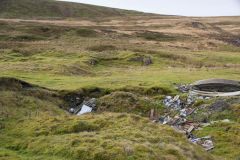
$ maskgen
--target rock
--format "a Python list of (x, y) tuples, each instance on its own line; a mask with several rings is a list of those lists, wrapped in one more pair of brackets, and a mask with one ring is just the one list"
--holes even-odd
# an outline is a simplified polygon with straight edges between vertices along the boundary
[(153, 62), (151, 58), (150, 57), (146, 57), (144, 56), (142, 60), (143, 65), (147, 66), (151, 64), (153, 64)]
[(96, 66), (97, 65), (97, 61), (95, 59), (91, 58), (89, 61), (89, 64), (93, 66)]

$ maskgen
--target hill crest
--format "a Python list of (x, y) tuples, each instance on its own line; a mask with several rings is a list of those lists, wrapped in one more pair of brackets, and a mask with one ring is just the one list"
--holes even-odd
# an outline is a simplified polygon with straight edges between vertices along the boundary
[(111, 8), (91, 5), (87, 4), (77, 3), (71, 2), (67, 2), (51, 0), (1, 0), (0, 3), (0, 17), (3, 18), (51, 18), (55, 19), (68, 18), (85, 18), (108, 17), (120, 16), (137, 15), (141, 15), (145, 13), (143, 13), (135, 11), (131, 11)]

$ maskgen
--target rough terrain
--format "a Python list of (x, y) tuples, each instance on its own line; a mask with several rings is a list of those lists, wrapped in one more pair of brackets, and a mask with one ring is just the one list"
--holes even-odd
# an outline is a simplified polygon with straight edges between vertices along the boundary
[[(240, 38), (240, 17), (213, 17), (205, 18), (157, 15), (92, 6), (71, 3), (48, 1), (35, 1), (25, 0), (21, 2), (14, 0), (2, 0), (0, 4), (0, 120), (0, 159), (102, 159), (174, 159), (240, 159), (238, 152), (239, 146), (239, 97), (234, 98), (212, 99), (204, 101), (197, 101), (195, 105), (201, 108), (197, 117), (192, 117), (200, 121), (208, 122), (225, 119), (230, 119), (231, 123), (217, 123), (193, 134), (200, 136), (213, 135), (214, 150), (207, 152), (200, 147), (189, 142), (184, 134), (179, 133), (170, 127), (154, 123), (147, 118), (151, 109), (155, 108), (159, 117), (167, 113), (166, 106), (161, 102), (169, 95), (173, 96), (180, 94), (182, 98), (186, 96), (175, 89), (175, 84), (190, 83), (198, 80), (210, 78), (226, 78), (240, 81), (240, 50), (239, 46)], [(78, 117), (69, 114), (68, 111), (73, 105), (72, 99), (78, 97), (82, 99), (89, 97), (97, 98), (97, 110), (92, 113)], [(46, 8), (32, 7), (33, 3), (41, 3), (48, 4)], [(11, 8), (4, 10), (7, 6)]]

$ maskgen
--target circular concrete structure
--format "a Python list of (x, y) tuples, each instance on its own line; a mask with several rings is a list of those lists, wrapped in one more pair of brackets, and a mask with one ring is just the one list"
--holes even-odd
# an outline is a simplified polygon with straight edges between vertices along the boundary
[(194, 93), (198, 95), (215, 97), (226, 96), (233, 96), (240, 95), (240, 82), (232, 80), (224, 79), (208, 79), (204, 80), (201, 80), (196, 82), (192, 84), (192, 93)]

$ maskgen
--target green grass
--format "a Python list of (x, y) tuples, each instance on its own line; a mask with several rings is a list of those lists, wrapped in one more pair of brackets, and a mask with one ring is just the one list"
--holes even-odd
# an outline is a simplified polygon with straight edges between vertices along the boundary
[[(215, 157), (206, 152), (201, 148), (188, 142), (182, 134), (178, 133), (169, 127), (153, 123), (146, 118), (135, 114), (105, 112), (94, 114), (88, 114), (81, 116), (74, 116), (67, 114), (64, 110), (60, 109), (69, 106), (61, 96), (67, 96), (68, 93), (47, 90), (28, 84), (33, 89), (28, 89), (20, 87), (22, 82), (19, 82), (12, 79), (1, 79), (1, 84), (8, 84), (7, 89), (4, 85), (0, 86), (0, 159), (18, 159), (22, 160), (33, 159), (88, 159), (90, 160), (94, 159), (98, 160), (111, 159), (167, 159), (199, 159), (203, 158), (210, 159), (215, 159)], [(110, 97), (106, 96), (102, 97), (101, 101), (106, 103), (106, 101), (111, 102), (111, 97), (115, 94), (120, 95), (114, 97), (121, 99), (126, 102), (125, 96), (129, 96), (128, 92), (114, 92)], [(143, 98), (139, 98), (139, 101), (149, 103)], [(144, 108), (136, 112), (144, 112)]]
[[(205, 128), (196, 134), (201, 136), (210, 134), (214, 136), (215, 149), (209, 153), (187, 141), (184, 135), (177, 133), (169, 127), (153, 123), (145, 118), (153, 107), (160, 116), (167, 110), (161, 101), (167, 95), (174, 95), (179, 94), (174, 87), (174, 83), (191, 83), (200, 79), (217, 78), (240, 79), (240, 60), (239, 47), (228, 44), (216, 39), (223, 33), (217, 32), (220, 30), (226, 34), (231, 33), (238, 29), (235, 19), (228, 18), (232, 29), (215, 22), (228, 17), (216, 19), (199, 19), (204, 24), (205, 30), (186, 25), (197, 19), (169, 16), (158, 16), (108, 8), (62, 2), (25, 0), (20, 2), (15, 0), (0, 1), (0, 8), (6, 8), (0, 11), (0, 17), (15, 18), (34, 18), (48, 19), (55, 18), (67, 18), (69, 21), (42, 21), (38, 20), (28, 21), (0, 20), (0, 77), (12, 77), (31, 83), (27, 88), (22, 86), (24, 82), (7, 78), (0, 78), (0, 159), (94, 159), (98, 160), (109, 159), (219, 159), (223, 158), (238, 159), (239, 140), (239, 104), (232, 105), (229, 109), (222, 112), (214, 112), (206, 117), (207, 108), (198, 110), (198, 116), (192, 117), (201, 121), (205, 119), (209, 121), (230, 118), (233, 122), (229, 124), (222, 124)], [(96, 97), (98, 106), (96, 114), (89, 114), (79, 117), (68, 115), (65, 111), (72, 107), (71, 97)], [(205, 103), (210, 107), (212, 100), (196, 103), (201, 106)], [(219, 24), (219, 30), (214, 30), (215, 24)], [(86, 19), (78, 22), (76, 18)], [(149, 60), (153, 63), (144, 63)]]
[(4, 157), (11, 157), (18, 156), (20, 160), (30, 156), (31, 154), (33, 159), (40, 159), (45, 157), (57, 159), (109, 159), (160, 159), (186, 159), (190, 158), (195, 159), (200, 159), (202, 158), (211, 159), (215, 158), (200, 148), (186, 141), (181, 134), (177, 133), (169, 127), (158, 124), (154, 124), (146, 119), (136, 115), (120, 113), (121, 114), (107, 113), (103, 114), (96, 115), (90, 114), (79, 117), (71, 116), (61, 116), (49, 118), (35, 118), (30, 120), (25, 118), (14, 127), (9, 126), (2, 130), (0, 135), (1, 143), (1, 154)]
[(211, 126), (212, 127), (207, 127), (203, 130), (197, 133), (198, 136), (206, 136), (210, 135), (213, 136), (213, 137), (215, 148), (211, 153), (228, 159), (239, 159), (240, 157), (238, 150), (239, 146), (240, 139), (239, 138), (239, 131), (240, 127), (239, 123), (218, 123)]
[[(172, 93), (166, 89), (155, 87), (148, 89), (128, 87), (120, 89), (124, 91), (113, 92), (98, 99), (98, 106), (103, 106), (98, 108), (98, 114), (89, 114), (81, 116), (72, 116), (68, 114), (60, 108), (69, 108), (70, 97), (68, 95), (86, 96), (91, 93), (104, 91), (96, 89), (79, 90), (74, 92), (63, 91), (59, 92), (41, 88), (27, 84), (23, 84), (30, 89), (20, 87), (23, 82), (19, 82), (13, 79), (1, 79), (0, 94), (0, 152), (1, 158), (14, 159), (113, 159), (150, 159), (203, 159), (218, 159), (211, 155), (198, 146), (188, 142), (184, 135), (175, 131), (171, 127), (153, 123), (143, 116), (147, 116), (150, 109), (154, 106), (156, 110), (159, 114), (163, 114), (165, 108), (161, 103), (157, 103), (152, 99), (145, 98), (144, 94), (149, 95), (155, 95)], [(121, 113), (111, 113), (105, 111), (119, 112)], [(107, 108), (104, 108), (104, 103)]]
[[(10, 77), (14, 77), (19, 78), (38, 85), (54, 89), (68, 89), (73, 90), (78, 88), (91, 86), (96, 87), (96, 86), (106, 88), (114, 89), (123, 87), (127, 85), (136, 86), (147, 87), (147, 88), (155, 86), (170, 88), (173, 88), (173, 83), (189, 83), (193, 82), (197, 80), (209, 78), (225, 78), (238, 79), (239, 75), (239, 71), (229, 70), (216, 70), (194, 69), (190, 70), (182, 69), (175, 69), (174, 71), (171, 69), (160, 71), (157, 69), (153, 70), (149, 70), (144, 67), (139, 67), (141, 68), (135, 70), (134, 72), (132, 71), (125, 72), (117, 68), (113, 68), (110, 70), (115, 72), (110, 74), (112, 75), (104, 76), (109, 73), (103, 73), (103, 76), (95, 76), (91, 77), (87, 76), (65, 76), (52, 74), (40, 73), (37, 70), (37, 73), (29, 73), (18, 71), (14, 71), (2, 72), (0, 76)], [(190, 77), (187, 80), (186, 77)]]
[[(197, 102), (198, 104), (199, 102), (199, 109), (197, 110), (197, 114), (190, 115), (192, 116), (187, 118), (190, 120), (200, 121), (199, 122), (205, 121), (209, 122), (219, 120), (229, 119), (232, 122), (224, 123), (216, 123), (204, 128), (203, 129), (203, 130), (198, 131), (194, 131), (194, 134), (198, 137), (210, 136), (214, 137), (212, 139), (215, 147), (211, 152), (212, 154), (228, 159), (239, 159), (240, 157), (238, 150), (240, 141), (239, 136), (239, 131), (240, 123), (239, 125), (240, 120), (239, 115), (240, 115), (239, 108), (240, 106), (239, 101), (239, 97), (232, 97), (228, 98), (218, 98), (205, 101)], [(224, 109), (222, 111), (218, 110), (211, 110), (212, 105), (217, 101), (223, 101), (226, 103), (221, 103), (223, 104), (218, 106), (220, 107), (224, 106)], [(238, 100), (234, 103), (230, 103), (234, 101), (232, 100)]]
[[(183, 56), (190, 54), (194, 56), (190, 59), (195, 59), (195, 61), (206, 63), (206, 67), (199, 68), (192, 68), (192, 64), (183, 63), (188, 61), (188, 58), (176, 62), (175, 60), (182, 59), (177, 57), (172, 59), (176, 51), (164, 52), (169, 55), (169, 57), (161, 55), (162, 51), (152, 54), (153, 63), (149, 66), (142, 66), (142, 62), (137, 60), (142, 56), (149, 55), (143, 52), (121, 52), (119, 53), (115, 51), (110, 57), (103, 53), (99, 55), (94, 54), (68, 53), (69, 54), (58, 52), (47, 52), (35, 54), (31, 56), (26, 56), (19, 52), (15, 52), (0, 55), (1, 67), (1, 71), (0, 76), (11, 77), (15, 77), (42, 86), (54, 89), (75, 89), (88, 86), (108, 88), (120, 88), (127, 85), (147, 87), (149, 88), (154, 86), (167, 87), (172, 88), (173, 83), (190, 83), (200, 79), (213, 78), (222, 78), (239, 79), (239, 73), (238, 66), (235, 70), (231, 65), (238, 64), (238, 53), (231, 54), (227, 52), (218, 52), (218, 56), (213, 56), (216, 52), (186, 52), (182, 51), (177, 54)], [(216, 64), (220, 64), (213, 67), (207, 68), (207, 66), (213, 62)], [(93, 59), (96, 65), (90, 64)], [(209, 57), (204, 61), (206, 55)], [(199, 56), (194, 57), (195, 54)]]
[[(158, 103), (151, 99), (146, 99), (146, 98), (142, 96), (136, 95), (130, 92), (117, 91), (110, 94), (102, 97), (98, 100), (98, 104), (100, 107), (98, 108), (98, 112), (110, 111), (113, 112), (120, 112), (120, 113), (124, 112), (129, 113), (134, 113), (143, 116), (147, 117), (149, 113), (150, 110), (154, 107), (156, 112), (155, 113), (162, 115), (165, 110), (165, 106), (160, 102)], [(155, 93), (158, 94), (162, 94), (160, 93)]]

